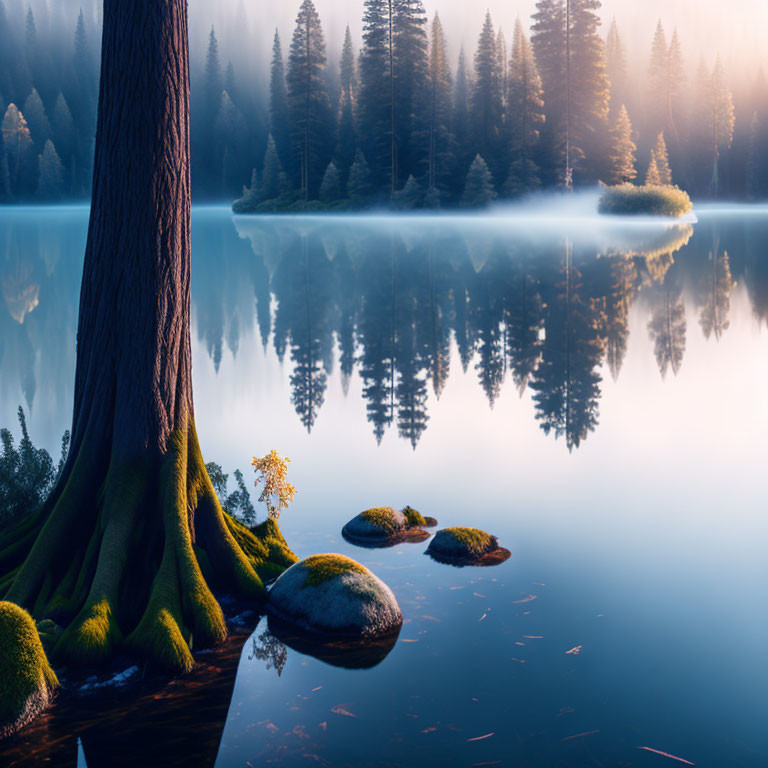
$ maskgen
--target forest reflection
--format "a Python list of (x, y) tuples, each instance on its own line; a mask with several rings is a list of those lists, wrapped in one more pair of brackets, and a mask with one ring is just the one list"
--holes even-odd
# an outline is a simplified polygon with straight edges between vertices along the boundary
[[(225, 349), (236, 359), (242, 344), (259, 343), (289, 366), (289, 395), (298, 418), (309, 432), (321, 414), (330, 378), (339, 375), (346, 395), (352, 377), (360, 376), (365, 415), (378, 442), (390, 428), (415, 448), (428, 427), (430, 397), (439, 398), (456, 367), (475, 377), (491, 408), (506, 387), (532, 399), (540, 429), (576, 449), (598, 425), (603, 378), (619, 379), (630, 339), (630, 312), (637, 303), (647, 315), (647, 328), (661, 377), (676, 376), (684, 365), (687, 339), (694, 321), (713, 344), (728, 330), (732, 293), (737, 282), (745, 285), (755, 315), (768, 318), (768, 275), (758, 255), (768, 233), (768, 219), (710, 219), (698, 225), (618, 227), (603, 232), (588, 223), (570, 233), (540, 224), (522, 227), (504, 225), (503, 220), (234, 218), (212, 210), (198, 212), (193, 221), (194, 261), (192, 299), (197, 334), (218, 372)], [(27, 407), (68, 413), (71, 404), (77, 304), (85, 227), (62, 216), (53, 227), (41, 216), (19, 216), (0, 220), (0, 284), (5, 311), (0, 312), (0, 392), (7, 403), (22, 395)]]

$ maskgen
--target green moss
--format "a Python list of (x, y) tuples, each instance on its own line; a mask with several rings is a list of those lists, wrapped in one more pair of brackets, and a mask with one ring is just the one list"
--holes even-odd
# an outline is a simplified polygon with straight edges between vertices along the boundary
[(377, 507), (366, 510), (361, 513), (360, 517), (370, 523), (385, 531), (391, 535), (398, 533), (399, 529), (395, 510), (389, 507)]
[(615, 215), (648, 215), (678, 218), (692, 211), (693, 205), (687, 193), (677, 187), (671, 186), (635, 186), (631, 184), (624, 184), (619, 186), (606, 188), (601, 197), (599, 205), (599, 213)]
[(353, 572), (365, 574), (366, 570), (363, 566), (350, 558), (339, 554), (318, 554), (305, 559), (302, 564), (308, 571), (303, 587), (317, 586), (331, 579), (348, 572)]
[(477, 528), (462, 527), (452, 527), (444, 529), (440, 532), (450, 536), (465, 547), (473, 555), (480, 555), (491, 549), (494, 545), (494, 538), (489, 534)]
[(427, 522), (423, 515), (409, 506), (406, 506), (402, 511), (406, 519), (408, 528), (425, 526)]
[(263, 579), (270, 580), (278, 576), (289, 567), (299, 560), (288, 546), (276, 521), (269, 519), (250, 529), (234, 518), (224, 513), (227, 525), (235, 540), (248, 558), (259, 576)]
[(34, 622), (30, 615), (17, 605), (0, 601), (0, 679), (2, 683), (0, 690), (0, 736), (13, 732), (36, 716), (48, 703), (53, 692), (58, 686), (57, 678), (49, 664)]

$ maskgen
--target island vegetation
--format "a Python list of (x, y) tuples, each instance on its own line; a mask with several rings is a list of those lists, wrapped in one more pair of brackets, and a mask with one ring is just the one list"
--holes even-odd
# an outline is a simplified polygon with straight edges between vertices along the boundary
[(693, 205), (687, 193), (677, 187), (652, 185), (636, 186), (628, 182), (619, 186), (606, 188), (602, 193), (599, 204), (599, 212), (616, 215), (648, 215), (675, 218), (680, 218), (693, 210)]

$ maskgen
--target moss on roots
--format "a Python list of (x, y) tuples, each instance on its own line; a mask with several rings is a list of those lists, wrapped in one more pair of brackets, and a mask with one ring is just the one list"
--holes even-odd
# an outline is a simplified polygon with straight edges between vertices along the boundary
[(30, 615), (16, 604), (0, 601), (0, 678), (3, 686), (0, 690), (0, 737), (16, 732), (47, 706), (58, 684), (56, 676), (49, 664), (34, 622)]
[(309, 587), (318, 586), (331, 579), (348, 572), (366, 574), (367, 570), (354, 560), (343, 555), (337, 554), (318, 554), (305, 559), (302, 563), (307, 572), (303, 587)]
[[(188, 671), (193, 665), (192, 649), (208, 647), (227, 638), (226, 621), (213, 589), (251, 602), (266, 599), (263, 580), (274, 578), (296, 561), (274, 521), (268, 521), (252, 531), (223, 513), (207, 473), (193, 423), (172, 433), (165, 455), (156, 460), (147, 457), (128, 466), (113, 460), (100, 482), (93, 476), (100, 465), (96, 444), (85, 440), (62, 487), (56, 490), (56, 499), (39, 527), (40, 533), (26, 542), (27, 557), (4, 576), (0, 570), (0, 594), (30, 609), (37, 620), (50, 620), (64, 632), (47, 633), (46, 642), (53, 644), (52, 658), (59, 663), (92, 667), (108, 661), (119, 650), (128, 651), (143, 661), (173, 673)], [(11, 546), (2, 535), (0, 541), (1, 553)], [(81, 536), (84, 529), (91, 532), (90, 538)]]

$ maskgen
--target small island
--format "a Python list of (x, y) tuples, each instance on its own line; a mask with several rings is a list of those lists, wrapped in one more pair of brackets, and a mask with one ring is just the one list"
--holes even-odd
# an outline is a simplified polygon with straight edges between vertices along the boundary
[(616, 186), (605, 188), (600, 198), (599, 207), (599, 213), (622, 216), (635, 215), (659, 216), (673, 218), (679, 218), (691, 212), (693, 207), (690, 197), (685, 191), (676, 186), (668, 185), (649, 185), (637, 186), (630, 183), (626, 183)]

